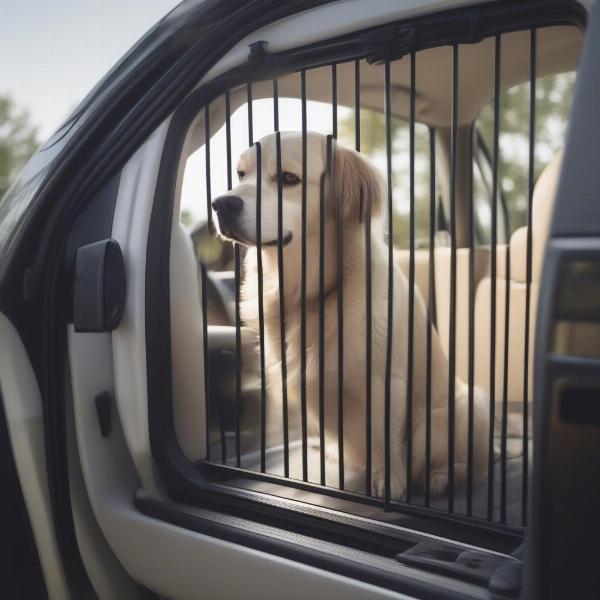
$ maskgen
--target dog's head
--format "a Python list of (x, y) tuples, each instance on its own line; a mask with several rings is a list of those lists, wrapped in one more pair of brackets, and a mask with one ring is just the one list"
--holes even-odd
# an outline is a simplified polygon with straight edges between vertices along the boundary
[[(303, 164), (302, 157), (302, 134), (297, 132), (283, 132), (265, 137), (241, 155), (237, 169), (240, 183), (226, 194), (215, 199), (212, 204), (217, 217), (219, 232), (223, 238), (250, 246), (257, 245), (258, 234), (263, 247), (276, 246), (278, 241), (279, 201), (281, 197), (281, 240), (284, 247), (292, 247), (300, 244), (302, 229)], [(347, 225), (361, 225), (370, 209), (373, 218), (381, 214), (383, 202), (381, 177), (375, 168), (356, 152), (343, 147), (320, 134), (307, 133), (306, 198), (307, 236), (319, 235), (320, 204), (323, 197), (325, 220), (341, 217)], [(260, 216), (260, 228), (256, 226)]]

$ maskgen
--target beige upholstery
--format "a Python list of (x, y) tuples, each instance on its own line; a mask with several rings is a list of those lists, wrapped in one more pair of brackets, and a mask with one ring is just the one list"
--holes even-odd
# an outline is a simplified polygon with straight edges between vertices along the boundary
[[(469, 248), (458, 248), (456, 254), (456, 331), (454, 344), (456, 360), (456, 375), (467, 381), (468, 369), (468, 350), (469, 334), (468, 330), (469, 318)], [(447, 247), (436, 248), (435, 257), (436, 307), (437, 327), (441, 337), (443, 346), (448, 356), (449, 353), (450, 302), (451, 294), (451, 249)], [(485, 274), (489, 257), (489, 250), (485, 248), (476, 248), (474, 253), (475, 273), (475, 282), (476, 289)]]
[[(502, 401), (504, 389), (505, 313), (506, 285), (509, 290), (508, 366), (507, 397), (509, 402), (522, 402), (524, 386), (524, 368), (527, 236), (528, 229), (526, 226), (515, 231), (510, 240), (510, 279), (506, 279), (506, 245), (497, 248), (496, 311), (495, 397), (498, 402)], [(532, 399), (533, 363), (533, 354), (538, 297), (545, 248), (560, 169), (562, 155), (560, 151), (546, 167), (538, 179), (534, 190), (532, 210), (532, 272), (530, 306), (529, 359), (529, 399)], [(492, 282), (488, 274), (477, 287), (475, 305), (475, 383), (487, 391), (490, 383), (491, 295)]]

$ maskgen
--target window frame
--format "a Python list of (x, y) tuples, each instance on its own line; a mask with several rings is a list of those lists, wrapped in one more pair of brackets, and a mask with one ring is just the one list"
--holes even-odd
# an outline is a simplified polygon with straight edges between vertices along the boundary
[[(298, 527), (322, 539), (330, 539), (347, 544), (365, 544), (365, 539), (376, 548), (389, 548), (389, 544), (406, 535), (406, 531), (398, 527), (395, 534), (387, 527), (379, 527), (377, 522), (347, 514), (336, 513), (316, 505), (304, 505), (278, 497), (222, 485), (208, 477), (208, 469), (199, 469), (184, 456), (177, 442), (173, 420), (170, 320), (169, 253), (176, 177), (186, 133), (192, 121), (203, 108), (227, 89), (240, 84), (274, 77), (294, 70), (371, 56), (379, 59), (383, 52), (392, 52), (395, 60), (412, 49), (416, 51), (452, 43), (471, 43), (496, 34), (552, 25), (574, 25), (584, 29), (585, 13), (574, 3), (557, 3), (560, 10), (541, 15), (535, 2), (516, 4), (500, 2), (495, 4), (462, 8), (372, 28), (352, 34), (252, 60), (227, 72), (193, 92), (174, 113), (167, 134), (156, 189), (149, 231), (146, 261), (146, 342), (149, 426), (151, 450), (170, 499), (245, 515), (259, 522), (274, 523), (292, 530)], [(402, 505), (411, 533), (422, 532), (502, 552), (511, 551), (522, 539), (524, 530), (447, 512)], [(380, 40), (391, 32), (408, 31), (411, 27), (413, 34), (400, 47), (382, 48)], [(315, 485), (315, 492), (335, 497), (332, 491)], [(286, 485), (293, 485), (293, 481), (281, 480)]]

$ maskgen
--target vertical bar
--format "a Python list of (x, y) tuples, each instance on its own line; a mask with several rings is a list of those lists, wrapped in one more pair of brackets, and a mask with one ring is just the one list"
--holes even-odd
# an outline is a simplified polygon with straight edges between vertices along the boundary
[(361, 142), (360, 119), (360, 60), (355, 60), (354, 68), (355, 76), (355, 148), (357, 152), (360, 152)]
[[(326, 485), (325, 442), (324, 388), (324, 375), (325, 363), (324, 340), (325, 315), (324, 308), (324, 226), (325, 214), (324, 199), (325, 173), (320, 178), (320, 200), (319, 223), (320, 236), (319, 237), (319, 399), (319, 427), (320, 445), (320, 479), (321, 485)], [(327, 146), (327, 164), (329, 164), (329, 157), (331, 152), (330, 141), (328, 137)]]
[(488, 497), (487, 516), (488, 520), (492, 520), (494, 503), (494, 460), (495, 388), (496, 336), (496, 276), (497, 266), (496, 262), (497, 240), (497, 206), (498, 184), (499, 144), (500, 68), (501, 50), (501, 36), (496, 34), (495, 39), (494, 70), (494, 129), (493, 152), (492, 203), (491, 252), (491, 276), (490, 357), (489, 392), (490, 396), (489, 419), (488, 468)]
[(301, 422), (302, 444), (302, 476), (304, 481), (308, 481), (307, 430), (306, 371), (306, 287), (307, 283), (306, 260), (307, 214), (307, 120), (306, 94), (306, 71), (301, 70), (301, 107), (302, 129), (302, 217), (301, 278), (301, 378), (300, 382), (301, 388)]
[(449, 513), (454, 513), (454, 481), (455, 393), (456, 326), (456, 192), (457, 145), (458, 127), (458, 46), (455, 42), (452, 46), (452, 107), (451, 140), (451, 161), (450, 214), (451, 257), (450, 266), (449, 341), (448, 407), (448, 509)]
[(279, 113), (278, 90), (278, 80), (274, 78), (273, 83), (273, 91), (274, 113), (274, 131), (279, 133)]
[(256, 172), (257, 176), (256, 195), (256, 241), (257, 263), (258, 293), (259, 337), (260, 364), (261, 382), (261, 409), (260, 436), (261, 472), (265, 473), (266, 467), (266, 388), (265, 355), (264, 314), (263, 291), (262, 237), (261, 216), (261, 206), (262, 200), (261, 196), (262, 178), (262, 158), (261, 145), (258, 141), (255, 145), (256, 151)]
[[(371, 377), (372, 369), (372, 271), (371, 248), (371, 205), (369, 201), (365, 209), (365, 278), (366, 310), (366, 342), (365, 379), (366, 383), (365, 396), (365, 402), (366, 426), (365, 430), (366, 442), (366, 474), (365, 489), (368, 496), (372, 495), (372, 447), (371, 432), (372, 424), (371, 393), (372, 381)], [(355, 150), (360, 152), (361, 143), (360, 92), (360, 60), (355, 60)]]
[[(207, 297), (207, 268), (203, 261), (201, 267), (202, 293), (203, 335), (204, 369), (204, 380), (205, 406), (206, 414), (205, 419), (206, 441), (206, 452), (207, 460), (211, 459), (210, 444), (210, 431), (212, 415), (210, 396), (208, 348)], [(209, 104), (207, 104), (204, 111), (205, 127), (205, 165), (207, 216), (207, 228), (210, 235), (214, 230), (214, 225), (212, 219), (211, 197), (210, 140), (210, 127)]]
[[(241, 341), (240, 291), (241, 279), (241, 266), (240, 245), (236, 242), (234, 249), (235, 289), (235, 311), (236, 333), (236, 345), (235, 349), (236, 353), (235, 363), (236, 373), (235, 429), (235, 440), (236, 466), (241, 467), (240, 436), (241, 387), (241, 370), (242, 364)], [(227, 184), (228, 190), (232, 190), (232, 167), (231, 144), (231, 121), (230, 94), (229, 89), (225, 93), (226, 127), (227, 171)]]
[(284, 476), (289, 478), (289, 439), (288, 416), (287, 377), (286, 338), (285, 311), (284, 276), (283, 247), (283, 206), (281, 172), (281, 143), (280, 132), (276, 131), (276, 161), (277, 177), (278, 199), (278, 232), (277, 239), (278, 261), (278, 268), (280, 332), (281, 370), (282, 381), (283, 429), (284, 457)]
[(471, 128), (469, 139), (469, 218), (468, 226), (469, 230), (469, 263), (468, 286), (469, 292), (468, 319), (469, 323), (468, 328), (468, 429), (467, 452), (467, 486), (466, 511), (468, 516), (472, 516), (473, 508), (473, 486), (474, 416), (474, 352), (475, 330), (475, 263), (474, 216), (473, 163), (473, 148), (475, 141), (474, 128)]
[[(264, 318), (263, 287), (262, 244), (261, 207), (261, 163), (262, 159), (260, 143), (256, 143), (256, 172), (257, 176), (256, 193), (256, 239), (257, 273), (259, 329), (260, 388), (260, 443), (261, 471), (265, 473), (266, 467), (266, 386), (265, 353)], [(247, 83), (248, 137), (248, 142), (250, 147), (254, 145), (253, 138), (253, 106), (252, 83)]]
[(534, 186), (535, 166), (535, 138), (536, 116), (536, 75), (537, 66), (536, 61), (537, 46), (536, 29), (532, 29), (530, 40), (530, 89), (529, 122), (529, 148), (528, 181), (527, 240), (526, 267), (526, 295), (525, 318), (524, 353), (523, 407), (523, 453), (522, 476), (522, 522), (525, 527), (527, 520), (528, 476), (529, 457), (528, 425), (529, 359), (530, 313), (530, 293), (532, 273), (532, 203)]
[[(336, 236), (337, 246), (337, 265), (338, 283), (337, 287), (338, 345), (338, 486), (342, 491), (345, 486), (344, 443), (344, 320), (343, 302), (344, 298), (344, 227), (342, 198), (335, 194), (335, 179), (333, 154), (331, 154), (328, 169), (330, 180), (332, 198), (336, 198), (337, 208)], [(335, 64), (332, 64), (332, 127), (333, 145), (337, 137), (337, 69)]]
[(252, 104), (253, 102), (252, 87), (252, 83), (247, 83), (247, 104), (248, 126), (248, 142), (250, 147), (254, 144), (253, 139), (253, 108)]
[(429, 271), (428, 300), (428, 313), (426, 339), (426, 421), (425, 444), (425, 507), (430, 506), (431, 461), (431, 423), (432, 401), (432, 345), (433, 313), (435, 305), (435, 237), (436, 215), (436, 197), (435, 164), (436, 159), (435, 148), (435, 129), (429, 128), (430, 156), (430, 204), (429, 227)]
[(391, 104), (390, 60), (386, 58), (385, 65), (385, 111), (386, 147), (388, 231), (388, 293), (386, 367), (384, 401), (384, 472), (385, 476), (384, 497), (384, 510), (389, 510), (391, 495), (390, 426), (391, 366), (392, 359), (393, 309), (393, 206), (392, 173)]
[(407, 442), (406, 461), (406, 502), (410, 504), (412, 493), (412, 484), (413, 426), (413, 389), (414, 343), (414, 299), (415, 277), (415, 96), (416, 74), (416, 56), (413, 49), (410, 54), (411, 78), (410, 82), (409, 139), (410, 168), (409, 199), (410, 204), (409, 225), (409, 287), (408, 310), (408, 337), (407, 377), (406, 438)]
[(281, 162), (281, 140), (279, 128), (279, 112), (278, 81), (274, 78), (273, 85), (274, 119), (274, 129), (276, 133), (276, 159), (278, 211), (278, 225), (277, 246), (278, 268), (280, 335), (281, 371), (282, 379), (282, 402), (284, 457), (284, 476), (289, 478), (289, 438), (288, 415), (287, 376), (286, 342), (285, 309), (284, 278), (283, 245), (283, 199), (281, 175), (282, 171)]
[(334, 139), (337, 139), (338, 130), (337, 99), (337, 66), (335, 63), (331, 65), (332, 69), (332, 134)]
[[(500, 510), (500, 518), (502, 523), (506, 523), (507, 480), (507, 432), (508, 410), (508, 377), (510, 314), (510, 245), (508, 242), (506, 247), (505, 268), (505, 310), (504, 333), (504, 353), (503, 376), (502, 418), (501, 439), (501, 487)], [(509, 228), (509, 237), (510, 235), (510, 226)]]
[[(224, 464), (226, 461), (227, 452), (226, 451), (226, 438), (225, 434), (223, 414), (219, 404), (217, 409), (218, 413), (219, 425), (220, 436), (221, 456), (221, 462)], [(207, 151), (207, 155), (209, 159), (207, 163), (207, 181), (210, 182), (210, 159), (209, 152)], [(206, 149), (209, 150), (208, 145)], [(208, 191), (207, 194), (208, 197)]]

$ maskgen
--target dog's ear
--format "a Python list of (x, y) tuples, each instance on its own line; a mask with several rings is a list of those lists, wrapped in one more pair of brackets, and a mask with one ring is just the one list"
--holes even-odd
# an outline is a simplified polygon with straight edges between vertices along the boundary
[(328, 178), (330, 182), (329, 204), (336, 217), (341, 210), (345, 222), (357, 224), (364, 222), (370, 209), (371, 216), (375, 217), (381, 213), (383, 206), (384, 191), (382, 178), (377, 170), (368, 161), (355, 151), (340, 146), (334, 142), (328, 149), (328, 154), (333, 153), (333, 160), (331, 165), (332, 177)]

